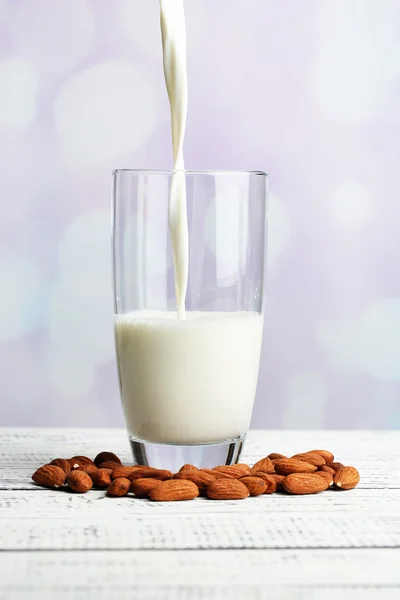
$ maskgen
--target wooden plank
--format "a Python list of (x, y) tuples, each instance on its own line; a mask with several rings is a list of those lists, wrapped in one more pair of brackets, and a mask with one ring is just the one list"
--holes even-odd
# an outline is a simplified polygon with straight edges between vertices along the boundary
[(289, 513), (247, 512), (233, 515), (229, 513), (170, 514), (166, 505), (164, 513), (142, 516), (132, 515), (131, 519), (109, 519), (105, 512), (102, 519), (91, 517), (77, 518), (74, 504), (62, 515), (45, 518), (24, 517), (21, 512), (18, 519), (1, 519), (0, 530), (1, 548), (5, 550), (128, 549), (229, 549), (262, 548), (380, 548), (387, 547), (400, 548), (400, 514), (361, 514), (357, 511), (336, 514), (293, 512)]
[(384, 599), (389, 600), (397, 598), (400, 590), (400, 550), (380, 550), (358, 550), (312, 550), (294, 551), (290, 550), (202, 551), (105, 552), (91, 551), (79, 552), (2, 553), (1, 560), (0, 598), (4, 600), (39, 599), (65, 599), (94, 598), (119, 600), (134, 592), (133, 597), (138, 600), (163, 599), (227, 599), (244, 598), (284, 600), (319, 598), (337, 599), (339, 592), (342, 598)]
[(394, 588), (385, 586), (371, 587), (358, 587), (337, 585), (329, 588), (325, 585), (318, 587), (304, 586), (300, 587), (290, 586), (270, 586), (267, 581), (263, 586), (257, 586), (249, 582), (233, 586), (205, 586), (199, 587), (191, 585), (176, 587), (167, 587), (162, 589), (154, 586), (144, 588), (140, 585), (128, 586), (123, 583), (111, 588), (100, 583), (90, 586), (77, 589), (71, 584), (63, 584), (47, 589), (38, 590), (20, 586), (16, 589), (7, 590), (0, 593), (0, 600), (111, 600), (125, 600), (129, 597), (139, 600), (283, 600), (339, 600), (399, 600), (399, 587)]

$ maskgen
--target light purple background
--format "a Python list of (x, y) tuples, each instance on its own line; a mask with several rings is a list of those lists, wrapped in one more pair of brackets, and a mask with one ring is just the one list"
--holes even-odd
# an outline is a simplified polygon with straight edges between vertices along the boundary
[[(189, 112), (185, 154), (187, 169), (261, 169), (270, 172), (270, 243), (266, 324), (258, 392), (252, 425), (256, 427), (331, 428), (400, 428), (400, 207), (399, 203), (400, 129), (400, 3), (396, 0), (252, 0), (186, 0), (188, 40)], [(0, 224), (0, 321), (1, 425), (122, 425), (114, 357), (111, 314), (109, 217), (110, 173), (114, 167), (171, 168), (172, 162), (168, 105), (163, 81), (157, 0), (0, 0), (0, 181), (2, 209)]]

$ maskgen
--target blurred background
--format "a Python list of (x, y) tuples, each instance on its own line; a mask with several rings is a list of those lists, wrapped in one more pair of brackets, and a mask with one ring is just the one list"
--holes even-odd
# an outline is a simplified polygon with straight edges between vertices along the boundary
[[(258, 428), (400, 428), (400, 214), (399, 191), (400, 143), (400, 2), (396, 0), (309, 0), (280, 2), (265, 0), (186, 0), (189, 82), (189, 109), (185, 154), (188, 169), (259, 169), (269, 171), (270, 185), (268, 299), (259, 384), (252, 426)], [(118, 426), (123, 424), (114, 358), (110, 261), (110, 206), (111, 172), (114, 168), (172, 168), (169, 110), (163, 77), (158, 0), (0, 0), (0, 187), (2, 212), (0, 223), (0, 425)]]

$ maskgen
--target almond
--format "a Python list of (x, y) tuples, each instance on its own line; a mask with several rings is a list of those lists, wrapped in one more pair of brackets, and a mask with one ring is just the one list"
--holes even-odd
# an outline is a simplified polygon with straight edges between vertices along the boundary
[(247, 498), (250, 494), (248, 488), (240, 481), (236, 479), (217, 479), (210, 483), (207, 488), (206, 493), (209, 498), (217, 500), (231, 500)]
[(262, 494), (265, 492), (267, 485), (263, 478), (255, 476), (247, 476), (242, 477), (238, 480), (246, 486), (251, 496), (257, 496)]
[(73, 470), (67, 478), (67, 482), (69, 486), (74, 492), (81, 493), (85, 493), (91, 489), (93, 485), (91, 477), (86, 473), (82, 471), (78, 470)]
[(77, 468), (76, 466), (72, 467), (73, 464), (78, 464), (78, 466), (82, 466), (92, 464), (90, 465), (94, 465), (94, 462), (90, 458), (86, 456), (82, 456), (78, 455), (79, 456), (74, 456), (70, 459), (69, 460), (71, 467), (72, 468)]
[[(276, 484), (276, 490), (277, 492), (281, 492), (283, 489), (282, 483), (285, 477), (284, 475), (280, 475), (275, 473), (268, 476), (271, 478), (273, 478)], [(264, 493), (268, 493), (267, 491)], [(268, 492), (271, 493), (273, 492)]]
[(324, 458), (326, 463), (329, 463), (334, 461), (334, 455), (330, 452), (326, 450), (311, 450), (310, 452), (314, 454), (318, 454)]
[(306, 453), (300, 453), (290, 457), (293, 459), (304, 461), (317, 467), (319, 467), (325, 464), (325, 459), (318, 454)]
[(208, 484), (215, 480), (215, 475), (211, 475), (207, 473), (201, 472), (199, 470), (193, 471), (195, 470), (188, 470), (184, 471), (181, 471), (174, 475), (172, 479), (183, 479), (188, 480), (194, 482), (198, 486), (200, 493), (204, 493), (206, 488)]
[(210, 474), (214, 476), (216, 480), (217, 479), (221, 479), (224, 478), (231, 479), (235, 478), (233, 476), (226, 473), (222, 473), (222, 472), (211, 469), (201, 468), (203, 469), (198, 469), (202, 472)]
[(263, 493), (264, 494), (269, 494), (273, 493), (277, 490), (278, 486), (278, 481), (277, 483), (276, 477), (280, 477), (284, 478), (284, 476), (282, 476), (274, 474), (268, 474), (263, 472), (259, 472), (254, 475), (263, 479), (266, 485), (266, 487)]
[(293, 473), (312, 473), (317, 470), (316, 466), (306, 462), (295, 459), (281, 459), (275, 463), (275, 469), (276, 473), (283, 475), (287, 475)]
[(105, 468), (101, 468), (94, 472), (91, 476), (93, 483), (94, 487), (102, 489), (106, 488), (110, 485), (111, 481), (111, 476), (112, 470)]
[(334, 482), (333, 475), (330, 473), (325, 471), (321, 471), (319, 470), (315, 472), (315, 474), (325, 478), (328, 483), (329, 487), (333, 485), (333, 480)]
[(344, 465), (342, 463), (338, 462), (330, 462), (332, 463), (327, 463), (327, 467), (328, 466), (334, 470), (335, 472), (336, 473), (339, 469), (344, 467)]
[(66, 473), (67, 477), (71, 471), (71, 467), (67, 459), (59, 458), (55, 458), (57, 459), (52, 460), (50, 464), (50, 465), (54, 465), (59, 467)]
[[(114, 468), (113, 468), (111, 476), (112, 479), (123, 478), (129, 478), (131, 474), (135, 471), (136, 467), (134, 466), (123, 466), (119, 465), (118, 467)], [(101, 463), (103, 469), (103, 464), (107, 464), (107, 460), (105, 463)]]
[(322, 465), (319, 469), (319, 471), (324, 472), (330, 473), (333, 477), (335, 476), (336, 472), (335, 470), (327, 465)]
[(84, 466), (79, 466), (77, 470), (82, 471), (90, 475), (91, 476), (98, 471), (98, 468), (94, 465), (82, 465)]
[(131, 481), (138, 478), (152, 477), (152, 478), (160, 480), (166, 480), (170, 479), (173, 475), (171, 471), (145, 466), (135, 466), (129, 477)]
[(62, 486), (65, 482), (66, 478), (66, 474), (64, 470), (60, 467), (55, 465), (45, 465), (35, 471), (35, 472), (32, 476), (32, 480), (38, 485), (43, 487), (54, 488), (58, 488)]
[(274, 473), (275, 469), (273, 463), (272, 463), (270, 458), (266, 457), (265, 457), (254, 464), (251, 470), (252, 473), (262, 472), (269, 473)]
[(291, 473), (284, 478), (282, 484), (285, 491), (292, 494), (311, 494), (323, 491), (327, 489), (329, 485), (325, 478), (313, 473)]
[(95, 457), (94, 462), (94, 464), (98, 467), (103, 463), (107, 461), (112, 461), (110, 462), (117, 463), (122, 464), (122, 463), (119, 457), (115, 454), (111, 452), (109, 452), (103, 451), (105, 452), (101, 452)]
[(136, 479), (131, 482), (130, 491), (134, 493), (136, 497), (141, 498), (147, 498), (152, 489), (159, 485), (160, 485), (161, 481), (150, 477), (142, 478)]
[(337, 471), (334, 480), (334, 484), (338, 487), (344, 490), (352, 489), (357, 486), (360, 480), (360, 476), (358, 471), (355, 467), (349, 466), (344, 466)]
[(235, 465), (223, 465), (215, 467), (212, 470), (232, 476), (234, 478), (238, 478), (245, 475), (249, 474), (251, 468), (247, 465), (243, 466), (239, 464)]
[(107, 490), (107, 495), (113, 497), (122, 497), (127, 495), (130, 490), (131, 484), (130, 479), (126, 478), (117, 478), (112, 481)]
[(244, 463), (239, 463), (230, 466), (240, 467), (247, 473), (251, 474), (251, 468), (248, 464)]
[(190, 500), (196, 498), (199, 494), (199, 490), (196, 484), (191, 481), (182, 479), (171, 479), (160, 482), (160, 484), (155, 487), (150, 491), (149, 496), (151, 500), (163, 502), (168, 501), (175, 501)]
[(269, 459), (271, 460), (275, 460), (284, 459), (288, 457), (284, 455), (279, 453), (270, 453), (268, 456)]
[(179, 472), (190, 471), (198, 471), (199, 469), (195, 466), (191, 464), (185, 464), (180, 468)]
[(104, 461), (98, 465), (98, 468), (108, 468), (112, 470), (117, 470), (115, 469), (121, 468), (122, 464), (114, 461)]

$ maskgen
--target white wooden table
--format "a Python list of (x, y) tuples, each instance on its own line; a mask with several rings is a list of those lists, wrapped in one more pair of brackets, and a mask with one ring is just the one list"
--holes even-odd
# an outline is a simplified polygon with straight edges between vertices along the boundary
[(125, 434), (123, 430), (0, 429), (0, 600), (115, 600), (133, 598), (137, 600), (230, 599), (305, 600), (343, 598), (400, 600), (400, 432), (353, 432), (317, 431), (307, 432), (251, 431), (242, 461), (251, 463), (272, 451), (290, 454), (318, 447), (333, 451), (341, 463), (356, 465), (362, 475), (358, 489), (346, 492), (332, 490), (318, 495), (297, 497), (277, 494), (239, 501), (219, 502), (201, 498), (194, 501), (160, 504), (132, 498), (108, 498), (99, 490), (83, 495), (42, 489), (31, 483), (30, 476), (35, 469), (55, 457), (68, 457), (78, 454), (93, 456), (103, 450), (114, 451), (129, 463), (131, 459)]

